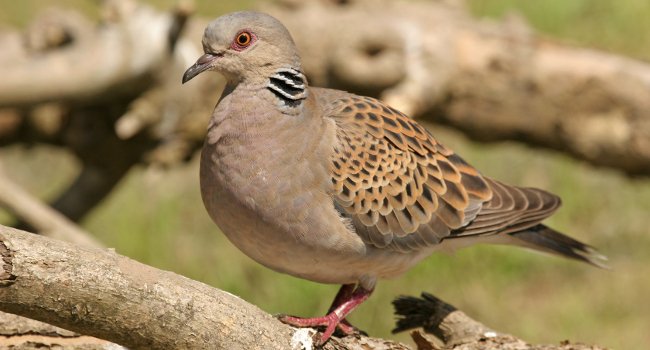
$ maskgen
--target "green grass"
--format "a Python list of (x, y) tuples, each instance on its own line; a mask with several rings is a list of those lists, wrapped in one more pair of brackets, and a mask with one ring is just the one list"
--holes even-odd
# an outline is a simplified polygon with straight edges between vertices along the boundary
[[(417, 294), (423, 290), (432, 292), (494, 328), (515, 334), (533, 342), (558, 342), (565, 339), (605, 345), (615, 349), (650, 349), (650, 305), (646, 302), (650, 291), (650, 238), (648, 214), (650, 210), (650, 179), (628, 179), (614, 170), (596, 168), (554, 152), (529, 148), (509, 142), (489, 145), (472, 143), (457, 133), (437, 126), (430, 126), (436, 136), (486, 174), (511, 183), (541, 187), (561, 195), (565, 206), (547, 222), (554, 227), (595, 245), (610, 257), (614, 270), (607, 271), (556, 258), (505, 247), (476, 247), (463, 250), (453, 255), (434, 255), (398, 279), (380, 282), (374, 296), (351, 316), (351, 321), (374, 336), (389, 337), (394, 323), (390, 302), (398, 294)], [(301, 280), (273, 272), (252, 261), (231, 245), (211, 222), (202, 206), (198, 190), (198, 169), (196, 159), (188, 164), (166, 171), (136, 168), (82, 224), (119, 252), (151, 265), (170, 270), (232, 292), (272, 313), (319, 315), (325, 311), (337, 288)], [(650, 3), (645, 0), (608, 1), (604, 0), (546, 0), (542, 1), (474, 0), (468, 2), (475, 15), (497, 18), (514, 9), (520, 11), (536, 29), (567, 42), (621, 52), (641, 58), (650, 58)], [(24, 150), (13, 147), (0, 152), (7, 173), (40, 196), (50, 199), (77, 171), (74, 161), (47, 148)], [(11, 1), (0, 1), (0, 22), (23, 26), (37, 9), (48, 4), (81, 5), (86, 13), (97, 13), (87, 0), (51, 1), (39, 0)], [(199, 13), (212, 17), (240, 6), (249, 6), (254, 2), (198, 2)], [(153, 1), (162, 8), (170, 7), (173, 1)], [(407, 341), (407, 336), (399, 335), (398, 339)], [(42, 177), (45, 168), (50, 177)]]
[(650, 42), (650, 23), (647, 19), (650, 14), (650, 2), (643, 0), (621, 0), (617, 1), (603, 0), (546, 0), (538, 1), (516, 0), (468, 0), (472, 12), (479, 16), (495, 17), (499, 18), (509, 13), (516, 12), (522, 14), (532, 26), (548, 36), (559, 37), (568, 42), (613, 51), (624, 52), (630, 55), (650, 59), (650, 49), (646, 43)]

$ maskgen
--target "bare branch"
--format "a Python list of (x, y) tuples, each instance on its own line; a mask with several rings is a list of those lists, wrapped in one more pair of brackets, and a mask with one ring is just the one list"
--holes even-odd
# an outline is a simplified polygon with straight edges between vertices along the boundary
[[(132, 349), (300, 349), (304, 346), (311, 346), (310, 330), (296, 331), (258, 308), (233, 295), (172, 273), (155, 269), (119, 255), (110, 250), (74, 246), (67, 243), (0, 226), (0, 310), (38, 320), (79, 333), (105, 339)], [(330, 342), (324, 349), (408, 349), (398, 343), (365, 337), (347, 337)]]
[(7, 208), (16, 215), (32, 226), (42, 234), (54, 238), (84, 246), (91, 247), (101, 247), (102, 245), (93, 237), (62, 215), (51, 208), (46, 204), (33, 196), (6, 177), (0, 162), (0, 206)]
[[(97, 94), (75, 96), (78, 90), (63, 91), (48, 78), (42, 79), (31, 73), (22, 83), (34, 85), (25, 93), (31, 100), (13, 101), (11, 95), (3, 96), (0, 86), (0, 102), (6, 100), (13, 108), (0, 109), (0, 144), (23, 143), (47, 143), (65, 147), (79, 158), (83, 168), (76, 180), (51, 205), (71, 220), (78, 221), (109, 193), (117, 182), (138, 162), (150, 164), (173, 165), (188, 159), (201, 144), (210, 110), (219, 94), (220, 79), (199, 79), (181, 89), (180, 80), (182, 73), (200, 54), (199, 39), (206, 22), (198, 20), (187, 21), (191, 7), (182, 4), (168, 14), (162, 13), (146, 5), (129, 0), (106, 0), (104, 4), (104, 25), (97, 25), (78, 20), (80, 14), (70, 11), (50, 11), (40, 17), (25, 36), (31, 37), (27, 49), (19, 43), (19, 35), (0, 36), (4, 50), (0, 54), (1, 67), (24, 66), (30, 59), (40, 57), (37, 63), (46, 65), (50, 56), (71, 55), (70, 61), (60, 69), (68, 69), (54, 80), (79, 75), (77, 62), (82, 65), (86, 64), (87, 52), (99, 50), (104, 35), (117, 35), (124, 42), (120, 50), (141, 40), (152, 40), (160, 51), (149, 51), (149, 46), (135, 45), (129, 50), (119, 52), (120, 57), (132, 68), (139, 57), (158, 57), (142, 67), (142, 74), (129, 71), (93, 66), (94, 73), (102, 76), (93, 78), (93, 83), (106, 82), (105, 86), (97, 88)], [(147, 23), (147, 17), (170, 20), (168, 31), (163, 31), (154, 23)], [(50, 99), (37, 92), (49, 89), (62, 94), (56, 102), (41, 102)], [(12, 94), (25, 86), (10, 86), (10, 81), (3, 81)], [(119, 66), (121, 62), (115, 61), (111, 66)], [(19, 222), (19, 227), (30, 228)], [(85, 85), (77, 89), (88, 90)], [(64, 18), (71, 18), (70, 24)]]
[(392, 332), (399, 332), (412, 329), (411, 335), (416, 345), (418, 350), (434, 350), (439, 349), (470, 350), (497, 349), (510, 350), (606, 350), (602, 347), (564, 341), (558, 345), (533, 345), (511, 335), (495, 332), (479, 322), (475, 321), (460, 310), (428, 293), (422, 293), (421, 298), (403, 296), (396, 299), (393, 303), (398, 320), (397, 326)]
[(92, 337), (82, 335), (52, 326), (48, 324), (22, 317), (6, 313), (0, 312), (0, 349), (15, 350), (21, 349), (22, 350), (45, 350), (49, 349), (56, 350), (127, 350), (116, 344)]
[[(257, 308), (232, 295), (172, 273), (154, 269), (119, 255), (109, 250), (77, 248), (69, 244), (0, 226), (0, 248), (5, 247), (5, 271), (9, 270), (0, 283), (4, 285), (0, 290), (0, 308), (4, 311), (33, 318), (73, 331), (106, 339), (133, 349), (195, 349), (215, 347), (227, 348), (280, 349), (278, 340), (291, 339), (291, 329)], [(282, 347), (290, 348), (287, 341)]]
[[(138, 84), (147, 83), (145, 76), (155, 69), (161, 69), (166, 61), (170, 47), (168, 33), (176, 29), (173, 15), (159, 12), (147, 6), (135, 6), (133, 12), (119, 21), (96, 29), (87, 28), (87, 32), (94, 32), (94, 35), (79, 36), (67, 40), (74, 42), (57, 50), (49, 50), (47, 54), (27, 52), (20, 61), (9, 61), (0, 66), (0, 106), (12, 106), (33, 104), (39, 102), (76, 100), (85, 102), (112, 95), (123, 95), (128, 92), (137, 92)], [(57, 32), (56, 26), (43, 33)], [(151, 33), (161, 33), (158, 35), (147, 35)]]
[(490, 335), (495, 336), (496, 332), (488, 328), (484, 325), (472, 319), (461, 311), (430, 294), (426, 293), (422, 293), (422, 298), (403, 296), (394, 300), (395, 313), (399, 316), (396, 328), (392, 331), (396, 333), (420, 327), (427, 333), (433, 334), (446, 345), (457, 345), (485, 338)]
[[(134, 349), (312, 349), (313, 329), (294, 329), (281, 323), (269, 314), (231, 294), (169, 272), (158, 270), (117, 254), (112, 250), (80, 247), (45, 237), (31, 234), (0, 225), (0, 310), (38, 320), (82, 334), (97, 337)], [(534, 346), (512, 336), (496, 333), (448, 304), (428, 294), (423, 294), (423, 298), (401, 297), (394, 302), (397, 314), (401, 317), (395, 331), (419, 328), (411, 334), (419, 349), (439, 349), (443, 344), (446, 349), (466, 350), (491, 348), (522, 349), (603, 350), (596, 346), (591, 347), (578, 344), (544, 345)], [(358, 335), (341, 338), (333, 337), (322, 349), (355, 350), (366, 349), (407, 350), (407, 346), (393, 341)], [(0, 335), (24, 335), (23, 319), (15, 319), (14, 331), (0, 330)], [(42, 329), (44, 325), (36, 324), (35, 329)], [(63, 335), (58, 329), (55, 334)]]
[(287, 1), (292, 5), (266, 6), (267, 10), (287, 24), (301, 50), (311, 83), (377, 95), (404, 112), (453, 126), (482, 141), (513, 139), (526, 143), (561, 150), (597, 165), (615, 167), (632, 174), (650, 174), (650, 64), (608, 53), (564, 45), (540, 38), (520, 18), (513, 16), (501, 23), (474, 20), (459, 3), (404, 1), (384, 1), (352, 0), (341, 2), (321, 0), (299, 2)]
[[(457, 1), (416, 2), (408, 1), (384, 1), (381, 5), (365, 0), (308, 0), (300, 2), (285, 0), (283, 5), (267, 5), (265, 9), (281, 19), (293, 33), (304, 58), (304, 66), (313, 85), (341, 88), (359, 93), (379, 96), (392, 105), (414, 116), (424, 117), (459, 128), (474, 138), (485, 141), (511, 139), (564, 151), (595, 164), (619, 168), (631, 174), (650, 174), (650, 65), (612, 54), (567, 46), (540, 38), (520, 19), (512, 17), (501, 23), (474, 20)], [(147, 136), (153, 143), (141, 153), (161, 145), (146, 161), (179, 161), (196, 148), (204, 127), (197, 128), (206, 117), (218, 94), (214, 76), (183, 87), (178, 83), (182, 70), (200, 55), (199, 38), (206, 21), (195, 18), (187, 20), (187, 8), (163, 14), (143, 4), (134, 5), (131, 0), (115, 0), (108, 3), (126, 3), (107, 16), (105, 26), (93, 27), (89, 24), (67, 25), (61, 20), (42, 20), (53, 34), (41, 28), (27, 34), (35, 51), (20, 52), (20, 37), (14, 33), (0, 37), (4, 49), (0, 59), (0, 105), (16, 107), (54, 100), (72, 112), (67, 117), (73, 120), (82, 118), (74, 107), (89, 104), (121, 109), (124, 116), (116, 126), (120, 136), (126, 140), (145, 130), (155, 131)], [(51, 137), (39, 140), (71, 143), (62, 137), (70, 134), (66, 124), (57, 124), (60, 129), (46, 129)], [(0, 129), (0, 135), (36, 127), (40, 122), (18, 127), (17, 119), (12, 117)], [(164, 148), (170, 142), (181, 147)], [(148, 91), (154, 86), (162, 91)]]

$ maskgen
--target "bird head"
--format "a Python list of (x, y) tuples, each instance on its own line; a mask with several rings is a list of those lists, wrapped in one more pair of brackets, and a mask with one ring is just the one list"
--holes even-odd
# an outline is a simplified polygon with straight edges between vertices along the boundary
[(300, 68), (300, 63), (296, 48), (290, 34), (281, 22), (269, 15), (263, 13), (250, 11), (244, 11), (228, 14), (218, 18), (210, 23), (205, 30), (202, 42), (204, 53), (183, 75), (183, 84), (201, 73), (207, 71), (216, 71), (224, 75), (229, 82), (233, 83), (267, 77), (279, 68), (285, 67)]

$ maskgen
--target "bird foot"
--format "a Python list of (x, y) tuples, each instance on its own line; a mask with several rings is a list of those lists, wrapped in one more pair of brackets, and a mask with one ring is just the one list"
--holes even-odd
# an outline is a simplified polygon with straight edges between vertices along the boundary
[(344, 319), (342, 321), (335, 312), (333, 312), (323, 317), (307, 318), (303, 318), (294, 316), (282, 315), (278, 316), (279, 320), (284, 323), (295, 327), (326, 328), (320, 335), (320, 338), (315, 340), (318, 346), (323, 345), (337, 330), (345, 336), (363, 333)]
[(360, 286), (357, 287), (352, 284), (346, 284), (341, 287), (335, 299), (326, 316), (313, 318), (304, 318), (292, 316), (282, 315), (277, 318), (282, 322), (297, 327), (324, 327), (325, 329), (316, 342), (316, 346), (323, 346), (327, 341), (338, 328), (346, 336), (361, 333), (345, 319), (348, 314), (370, 296), (372, 289), (366, 289)]

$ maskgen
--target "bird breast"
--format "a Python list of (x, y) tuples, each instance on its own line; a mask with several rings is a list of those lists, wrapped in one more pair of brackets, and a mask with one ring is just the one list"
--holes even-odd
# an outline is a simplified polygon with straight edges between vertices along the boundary
[[(328, 169), (328, 134), (325, 120), (312, 121), (310, 125), (300, 125), (309, 122), (297, 120), (295, 116), (264, 115), (265, 111), (247, 110), (254, 116), (229, 112), (228, 101), (222, 101), (213, 116), (202, 152), (200, 177), (202, 198), (211, 217), (233, 244), (253, 259), (275, 270), (320, 282), (342, 283), (353, 282), (359, 277), (335, 266), (362, 254), (366, 246), (349, 228), (334, 207)], [(321, 269), (323, 263), (336, 268), (328, 272)]]

